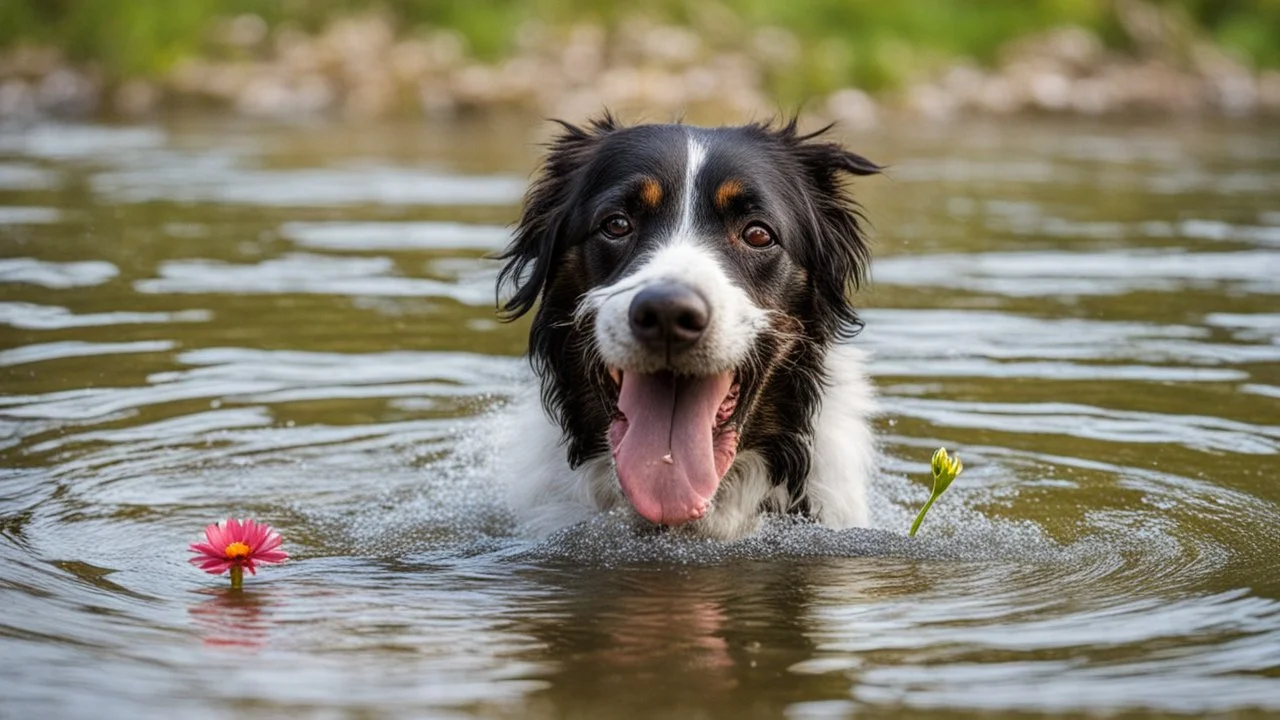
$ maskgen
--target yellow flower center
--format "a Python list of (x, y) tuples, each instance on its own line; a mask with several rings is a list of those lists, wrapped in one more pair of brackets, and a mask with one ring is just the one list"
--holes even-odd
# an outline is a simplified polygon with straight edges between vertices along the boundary
[(249, 546), (241, 542), (233, 542), (225, 548), (225, 558), (232, 560), (237, 560), (246, 558), (250, 553)]

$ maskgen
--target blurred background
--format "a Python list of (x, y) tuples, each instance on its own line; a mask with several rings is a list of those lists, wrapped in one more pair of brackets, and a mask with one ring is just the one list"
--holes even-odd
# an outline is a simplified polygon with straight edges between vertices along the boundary
[(1155, 113), (1243, 115), (1280, 110), (1280, 0), (921, 0), (897, 3), (874, 0), (820, 0), (802, 3), (767, 0), (668, 0), (642, 4), (605, 0), (385, 0), (381, 2), (276, 0), (8, 0), (0, 5), (0, 117), (74, 116), (144, 116), (177, 109), (210, 108), (255, 116), (442, 117), (501, 109), (577, 118), (605, 106), (659, 120), (677, 114), (721, 120), (802, 110), (860, 128), (876, 124), (885, 109), (945, 120), (961, 113)]
[[(663, 0), (466, 0), (0, 0), (0, 607), (0, 716), (65, 718), (494, 717), (778, 718), (1280, 717), (1280, 421), (1280, 0)], [(528, 318), (506, 325), (495, 318), (497, 262), (555, 116), (578, 122), (608, 106), (627, 122), (684, 118), (707, 124), (800, 113), (803, 128), (839, 121), (829, 136), (889, 168), (855, 184), (875, 249), (871, 283), (855, 296), (883, 413), (874, 421), (881, 463), (871, 491), (873, 529), (836, 532), (778, 519), (757, 538), (729, 546), (644, 534), (604, 517), (535, 544), (518, 536), (501, 493), (509, 399), (525, 391)], [(186, 547), (207, 523), (234, 513), (279, 527), (291, 561), (251, 579), (241, 595), (186, 564)], [(961, 452), (967, 469), (910, 542), (903, 535), (929, 492), (928, 458), (939, 445)]]

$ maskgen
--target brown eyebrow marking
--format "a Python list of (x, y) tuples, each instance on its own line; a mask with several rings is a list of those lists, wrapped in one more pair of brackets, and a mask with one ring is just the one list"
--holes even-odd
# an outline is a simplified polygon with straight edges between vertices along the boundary
[(641, 201), (651, 209), (657, 209), (662, 199), (663, 191), (661, 186), (658, 181), (652, 178), (645, 178), (642, 182), (640, 190)]
[(730, 178), (722, 183), (716, 192), (714, 198), (716, 207), (722, 211), (726, 210), (731, 203), (745, 191), (742, 182), (735, 178)]

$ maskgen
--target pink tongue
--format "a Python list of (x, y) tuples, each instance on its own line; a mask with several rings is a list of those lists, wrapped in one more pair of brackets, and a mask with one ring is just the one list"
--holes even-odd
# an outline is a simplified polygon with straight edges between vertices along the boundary
[(701, 517), (718, 486), (723, 472), (718, 472), (713, 433), (718, 409), (729, 392), (733, 379), (732, 373), (702, 378), (676, 377), (669, 373), (647, 374), (624, 371), (618, 406), (626, 418), (625, 433), (614, 448), (615, 461), (622, 489), (637, 512), (656, 524), (678, 525)]

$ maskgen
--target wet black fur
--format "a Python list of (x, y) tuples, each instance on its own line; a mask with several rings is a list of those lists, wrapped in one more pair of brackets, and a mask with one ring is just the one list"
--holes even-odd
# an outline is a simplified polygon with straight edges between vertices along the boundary
[[(794, 512), (807, 512), (802, 485), (809, 471), (812, 424), (824, 392), (823, 357), (832, 344), (853, 336), (862, 326), (848, 295), (865, 277), (870, 252), (859, 226), (860, 215), (842, 183), (845, 175), (870, 175), (881, 171), (877, 165), (821, 138), (826, 129), (801, 135), (793, 121), (781, 126), (758, 124), (708, 130), (669, 125), (622, 126), (608, 114), (583, 128), (561, 122), (563, 131), (551, 144), (543, 168), (527, 194), (514, 239), (499, 258), (506, 260), (498, 285), (512, 291), (502, 310), (512, 320), (538, 305), (530, 332), (529, 359), (541, 379), (543, 404), (562, 427), (571, 467), (608, 451), (607, 434), (618, 392), (593, 352), (590, 324), (574, 324), (574, 312), (584, 293), (622, 277), (662, 226), (677, 198), (664, 196), (659, 213), (642, 205), (635, 182), (640, 175), (656, 177), (669, 194), (682, 186), (688, 132), (695, 132), (710, 147), (698, 189), (705, 197), (729, 177), (742, 179), (748, 191), (725, 211), (699, 214), (696, 223), (705, 236), (724, 231), (725, 247), (717, 250), (734, 280), (762, 307), (775, 310), (775, 323), (763, 335), (739, 375), (742, 390), (733, 421), (740, 427), (739, 450), (756, 449), (768, 462), (775, 483), (788, 486)], [(780, 246), (764, 252), (732, 243), (732, 238), (751, 220), (764, 221), (773, 231)], [(607, 242), (598, 231), (601, 220), (621, 208), (639, 227), (630, 243)]]

